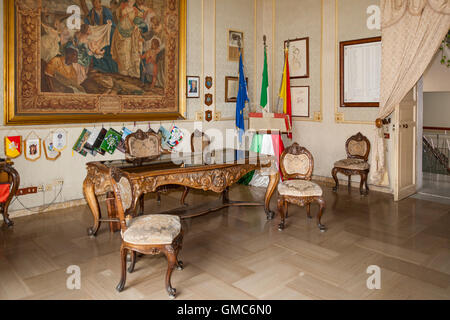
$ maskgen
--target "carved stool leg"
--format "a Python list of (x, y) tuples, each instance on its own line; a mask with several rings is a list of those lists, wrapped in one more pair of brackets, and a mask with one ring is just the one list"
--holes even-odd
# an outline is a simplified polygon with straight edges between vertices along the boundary
[(310, 213), (310, 209), (311, 205), (309, 202), (306, 206), (307, 216), (309, 219), (312, 219), (312, 217)]
[(157, 191), (157, 201), (159, 205), (161, 202), (161, 193), (159, 189)]
[(136, 262), (136, 252), (130, 250), (131, 260), (128, 270), (129, 273), (132, 273), (134, 270)]
[(144, 213), (144, 194), (142, 194), (139, 199), (140, 207), (140, 211), (139, 215), (143, 215)]
[(335, 183), (335, 187), (333, 187), (333, 191), (337, 191), (339, 187), (339, 182), (337, 176), (338, 168), (334, 167), (332, 170), (332, 175), (334, 179)]
[(9, 219), (9, 215), (8, 215), (5, 203), (0, 203), (0, 209), (2, 213), (3, 217), (4, 223), (9, 227), (13, 226), (13, 221)]
[(127, 254), (128, 249), (125, 248), (122, 243), (120, 251), (121, 261), (121, 279), (119, 283), (116, 288), (117, 291), (120, 292), (124, 289), (125, 284), (126, 280)]
[(223, 204), (229, 203), (229, 187), (228, 187), (223, 191), (222, 196), (222, 200)]
[(278, 228), (281, 232), (285, 227), (285, 218), (286, 210), (285, 199), (284, 201), (283, 197), (279, 197), (277, 201), (278, 211), (280, 215), (280, 223), (278, 227)]
[(184, 187), (184, 191), (181, 198), (180, 203), (181, 201), (181, 205), (186, 205), (185, 201), (185, 197), (186, 198), (188, 194), (190, 189), (188, 188), (190, 187)]
[(322, 232), (326, 231), (326, 227), (321, 222), (321, 218), (323, 214), (323, 212), (325, 208), (325, 201), (322, 196), (317, 199), (317, 201), (319, 204), (319, 212), (317, 218), (317, 220), (318, 226), (321, 232)]
[(175, 298), (176, 293), (176, 289), (172, 287), (171, 282), (171, 276), (174, 268), (177, 263), (177, 258), (173, 248), (169, 248), (171, 249), (165, 252), (168, 262), (168, 268), (166, 274), (165, 281), (166, 289), (168, 293), (170, 298)]
[(365, 181), (366, 195), (369, 193), (368, 180), (368, 173), (369, 173), (367, 170), (365, 177)]
[(360, 194), (363, 195), (367, 194), (367, 189), (366, 192), (363, 190), (363, 187), (366, 182), (367, 185), (367, 173), (365, 172), (360, 172), (361, 181), (360, 182)]

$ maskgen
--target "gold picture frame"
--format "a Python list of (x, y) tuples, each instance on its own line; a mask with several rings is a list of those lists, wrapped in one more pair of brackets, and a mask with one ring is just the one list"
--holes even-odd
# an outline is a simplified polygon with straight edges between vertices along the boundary
[[(4, 6), (4, 125), (28, 125), (78, 123), (139, 121), (160, 120), (174, 120), (186, 117), (186, 0), (167, 0), (167, 23), (173, 24), (173, 31), (167, 38), (167, 44), (164, 48), (165, 52), (164, 66), (166, 71), (174, 70), (175, 77), (166, 77), (161, 90), (161, 95), (145, 92), (138, 95), (132, 94), (124, 95), (120, 92), (91, 94), (62, 93), (62, 91), (42, 92), (41, 83), (42, 76), (40, 51), (41, 8), (42, 1), (59, 1), (57, 0), (3, 0)], [(37, 10), (30, 9), (27, 5), (37, 6)]]

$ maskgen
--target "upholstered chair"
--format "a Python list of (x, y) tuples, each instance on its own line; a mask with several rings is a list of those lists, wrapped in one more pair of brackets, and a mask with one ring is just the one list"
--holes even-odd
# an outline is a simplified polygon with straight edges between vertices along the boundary
[[(370, 143), (368, 139), (359, 132), (355, 135), (351, 136), (346, 142), (345, 148), (347, 155), (347, 159), (336, 161), (332, 170), (332, 175), (335, 181), (335, 187), (333, 187), (333, 191), (337, 191), (339, 187), (339, 182), (337, 177), (337, 173), (341, 173), (348, 176), (348, 188), (351, 189), (351, 175), (360, 175), (361, 179), (360, 184), (360, 195), (367, 195), (369, 191), (367, 180), (370, 168), (370, 166), (367, 161), (370, 151)], [(366, 190), (362, 190), (364, 185)]]
[[(207, 135), (197, 129), (191, 134), (191, 152), (194, 153), (204, 152), (209, 146), (211, 144), (211, 140), (208, 135)], [(184, 187), (184, 191), (183, 193), (180, 201), (182, 205), (186, 205), (185, 200), (189, 192), (189, 187)]]
[(161, 155), (161, 138), (158, 134), (151, 132), (143, 132), (140, 128), (136, 132), (131, 134), (127, 136), (125, 141), (126, 155), (126, 159), (137, 162), (155, 158)]
[(323, 198), (323, 191), (319, 185), (311, 181), (314, 167), (314, 160), (311, 153), (305, 148), (300, 146), (296, 143), (283, 151), (280, 160), (280, 167), (284, 178), (283, 182), (278, 185), (278, 210), (280, 214), (281, 221), (278, 228), (281, 232), (285, 227), (285, 219), (288, 215), (288, 205), (289, 203), (301, 206), (306, 206), (307, 216), (311, 220), (310, 209), (311, 203), (317, 202), (319, 205), (319, 212), (317, 216), (317, 223), (319, 228), (322, 232), (326, 230), (325, 226), (321, 223), (321, 219), (325, 206), (325, 202)]
[(127, 254), (130, 253), (131, 262), (127, 272), (132, 273), (134, 270), (136, 259), (136, 252), (143, 254), (149, 254), (153, 255), (163, 253), (167, 257), (168, 265), (165, 280), (166, 289), (170, 297), (174, 298), (176, 294), (176, 289), (172, 287), (171, 282), (172, 271), (176, 266), (180, 271), (183, 266), (181, 261), (177, 258), (182, 246), (183, 232), (180, 219), (177, 215), (165, 215), (161, 214), (133, 217), (134, 190), (132, 181), (129, 174), (117, 168), (110, 168), (110, 175), (111, 183), (115, 196), (116, 206), (120, 222), (122, 242), (120, 250), (121, 262), (121, 279), (116, 288), (120, 293), (124, 289), (127, 271)]
[[(161, 147), (161, 137), (156, 133), (152, 130), (145, 132), (139, 129), (133, 133), (128, 135), (125, 140), (125, 156), (127, 160), (138, 164), (148, 160), (154, 159), (160, 156), (163, 151)], [(139, 200), (140, 203), (141, 213), (142, 215), (144, 211), (144, 196), (143, 194)], [(156, 190), (158, 204), (161, 202), (161, 190)]]

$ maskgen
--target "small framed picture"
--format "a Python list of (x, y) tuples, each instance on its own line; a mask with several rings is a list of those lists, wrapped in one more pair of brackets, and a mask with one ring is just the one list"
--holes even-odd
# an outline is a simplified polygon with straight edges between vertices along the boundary
[(186, 97), (189, 98), (200, 98), (199, 87), (200, 78), (197, 76), (187, 76), (186, 79), (187, 79), (186, 86)]
[(304, 37), (306, 38), (301, 38), (285, 41), (285, 47), (289, 41), (289, 58), (290, 78), (309, 78), (309, 37)]
[(25, 159), (29, 160), (30, 161), (34, 161), (38, 160), (41, 156), (41, 139), (37, 138), (30, 138), (25, 141), (24, 142), (24, 153)]
[(239, 48), (241, 48), (242, 55), (244, 58), (244, 33), (240, 31), (228, 30), (228, 60), (231, 61), (239, 61)]
[(310, 86), (292, 86), (291, 89), (292, 116), (293, 117), (309, 117), (310, 115)]
[[(235, 77), (227, 76), (225, 78), (225, 102), (236, 102), (239, 88), (239, 77)], [(246, 76), (247, 90), (248, 88), (248, 79)]]

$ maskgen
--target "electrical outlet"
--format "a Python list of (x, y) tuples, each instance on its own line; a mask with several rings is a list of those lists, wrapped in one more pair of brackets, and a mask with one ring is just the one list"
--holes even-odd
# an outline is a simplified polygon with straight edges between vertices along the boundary
[(28, 187), (26, 188), (18, 189), (16, 193), (17, 196), (31, 194), (39, 192), (36, 190), (39, 188), (35, 187)]

